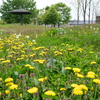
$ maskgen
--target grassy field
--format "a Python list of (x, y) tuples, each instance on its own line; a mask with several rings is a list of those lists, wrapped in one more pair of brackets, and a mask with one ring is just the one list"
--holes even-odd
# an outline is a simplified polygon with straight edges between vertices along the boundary
[(92, 25), (88, 25), (69, 27), (57, 28), (41, 26), (27, 25), (19, 26), (21, 25), (0, 25), (0, 100), (100, 100), (100, 45), (100, 24), (94, 24)]

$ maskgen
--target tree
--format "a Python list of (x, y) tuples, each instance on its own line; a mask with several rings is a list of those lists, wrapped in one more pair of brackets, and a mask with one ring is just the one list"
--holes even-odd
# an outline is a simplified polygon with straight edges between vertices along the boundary
[(44, 18), (44, 23), (47, 24), (53, 24), (55, 28), (55, 25), (58, 23), (59, 15), (57, 11), (54, 6), (51, 6), (48, 11), (47, 9), (43, 16)]
[(89, 12), (88, 17), (88, 22), (90, 25), (90, 21), (91, 11), (91, 6), (92, 0), (89, 0), (89, 4), (88, 9)]
[(97, 1), (94, 1), (91, 3), (92, 5), (91, 9), (92, 7), (92, 21), (95, 20), (96, 16), (100, 16), (100, 5), (99, 7), (100, 3), (100, 0), (95, 0)]
[(45, 9), (45, 10), (49, 10), (50, 6), (46, 6)]
[(79, 23), (80, 16), (81, 4), (81, 0), (70, 0), (70, 4), (72, 5), (72, 8), (73, 6), (77, 17), (77, 26)]
[[(88, 9), (88, 19), (90, 24), (91, 10), (93, 12), (92, 8), (93, 10), (94, 8), (96, 13), (99, 8), (96, 7), (98, 7), (100, 0), (81, 0), (81, 4), (83, 12), (84, 24), (85, 24), (86, 17), (87, 11), (87, 7)], [(91, 5), (93, 4), (93, 1), (95, 6)], [(96, 9), (97, 8), (97, 11)]]
[(77, 26), (79, 23), (80, 11), (80, 0), (76, 0), (77, 6)]
[(35, 6), (36, 4), (37, 3), (33, 0), (5, 0), (7, 1), (2, 0), (3, 2), (3, 3), (0, 8), (0, 12), (2, 15), (2, 19), (3, 19), (8, 23), (18, 23), (20, 18), (20, 16), (18, 15), (14, 15), (8, 12), (10, 11), (18, 9), (24, 9), (29, 11), (33, 14), (31, 15), (24, 15), (23, 18), (23, 20), (24, 18), (23, 23), (30, 23), (32, 20), (32, 18), (35, 18), (37, 14), (37, 10)]
[(39, 9), (38, 12), (37, 19), (37, 23), (38, 25), (42, 25), (43, 23), (43, 15), (45, 11), (44, 8), (43, 9)]
[(63, 23), (68, 23), (71, 17), (70, 12), (71, 11), (70, 7), (68, 7), (65, 3), (61, 2), (58, 3), (54, 5), (54, 6), (57, 11), (59, 14), (59, 18), (58, 25), (61, 23), (65, 24)]

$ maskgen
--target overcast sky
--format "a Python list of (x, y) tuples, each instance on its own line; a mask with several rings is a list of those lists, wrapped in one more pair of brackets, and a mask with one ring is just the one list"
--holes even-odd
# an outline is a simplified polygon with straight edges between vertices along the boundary
[(60, 2), (64, 2), (65, 4), (65, 0), (35, 0), (36, 2), (37, 9), (38, 7), (40, 9), (47, 6), (48, 5), (49, 6), (56, 3)]
[[(65, 3), (67, 6), (70, 6), (68, 2), (65, 1), (67, 0), (34, 0), (36, 3), (36, 7), (39, 9), (41, 9), (47, 6), (49, 6), (53, 4), (55, 4), (61, 2)], [(73, 10), (71, 12), (72, 19), (76, 19), (76, 16)], [(0, 0), (0, 6), (2, 4), (2, 0)], [(7, 0), (3, 0), (5, 1)]]

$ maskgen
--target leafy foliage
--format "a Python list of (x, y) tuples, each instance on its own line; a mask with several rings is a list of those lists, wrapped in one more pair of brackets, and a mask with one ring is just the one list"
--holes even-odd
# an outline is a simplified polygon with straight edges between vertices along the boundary
[(14, 0), (5, 0), (7, 1), (3, 1), (3, 3), (0, 8), (0, 12), (2, 15), (2, 19), (6, 20), (5, 21), (5, 22), (10, 23), (18, 23), (20, 18), (20, 16), (18, 15), (14, 15), (9, 12), (10, 11), (18, 9), (23, 9), (28, 10), (33, 14), (31, 15), (24, 15), (23, 18), (24, 19), (23, 22), (26, 23), (30, 23), (32, 19), (32, 18), (36, 17), (37, 13), (37, 11), (35, 5), (36, 4), (34, 0), (16, 0), (18, 1)]
[(54, 27), (56, 25), (58, 21), (58, 17), (59, 15), (54, 7), (52, 6), (48, 11), (47, 9), (45, 20), (44, 18), (44, 22), (47, 22), (47, 24), (54, 24)]
[[(71, 17), (70, 14), (71, 9), (64, 3), (60, 2), (62, 3), (58, 3), (54, 5), (48, 6), (44, 9), (41, 10), (40, 8), (37, 21), (42, 24), (44, 23), (45, 25), (49, 24), (53, 24), (55, 27), (55, 23), (56, 25), (57, 23), (59, 28), (60, 24), (64, 24), (68, 23)], [(41, 13), (42, 10), (42, 15)]]
[(65, 3), (59, 2), (61, 3), (58, 3), (54, 5), (55, 7), (55, 8), (60, 15), (59, 24), (60, 22), (64, 23), (68, 23), (71, 17), (70, 15), (70, 11), (71, 11), (70, 7), (68, 7)]

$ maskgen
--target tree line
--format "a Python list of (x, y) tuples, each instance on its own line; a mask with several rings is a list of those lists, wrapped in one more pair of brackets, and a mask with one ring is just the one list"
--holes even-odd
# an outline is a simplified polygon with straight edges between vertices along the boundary
[(10, 11), (18, 9), (24, 9), (29, 11), (33, 14), (29, 15), (24, 15), (23, 18), (23, 23), (27, 24), (32, 23), (41, 25), (45, 24), (46, 25), (52, 24), (55, 28), (55, 25), (59, 25), (58, 26), (61, 24), (64, 24), (69, 22), (71, 17), (70, 11), (71, 11), (70, 7), (68, 7), (65, 3), (61, 2), (55, 4), (50, 6), (48, 6), (42, 9), (37, 9), (36, 6), (36, 2), (33, 0), (8, 0), (4, 1), (5, 0), (1, 1), (3, 2), (1, 6), (0, 7), (0, 13), (2, 14), (1, 19), (2, 19), (7, 23), (18, 23), (20, 18), (20, 17), (21, 16), (12, 14), (8, 11)]
[(86, 15), (88, 18), (88, 22), (90, 25), (90, 20), (94, 20), (96, 17), (97, 16), (99, 15), (100, 17), (100, 0), (66, 0), (67, 3), (68, 1), (71, 5), (72, 6), (74, 7), (76, 13), (77, 19), (77, 24), (79, 24), (80, 17), (83, 16), (84, 25), (86, 22)]

